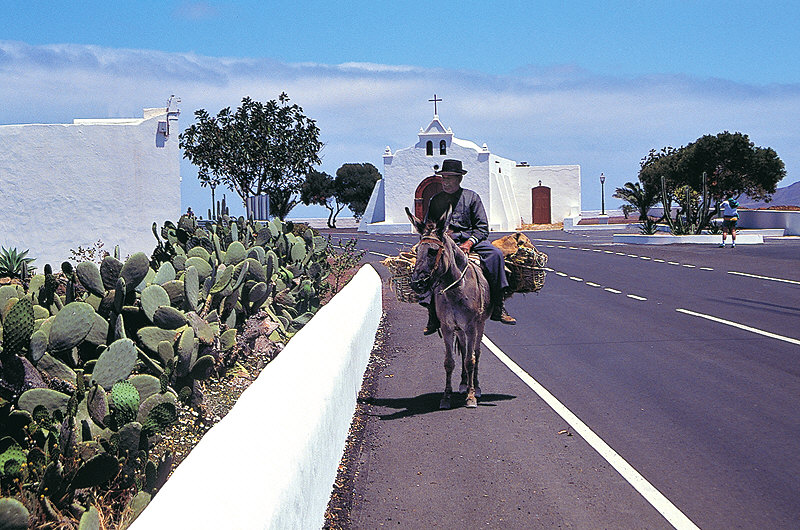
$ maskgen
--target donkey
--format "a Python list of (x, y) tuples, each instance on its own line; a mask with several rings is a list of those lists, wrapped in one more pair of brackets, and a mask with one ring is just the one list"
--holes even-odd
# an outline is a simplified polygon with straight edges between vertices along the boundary
[(406, 208), (406, 212), (414, 227), (421, 237), (416, 249), (416, 262), (411, 278), (411, 287), (418, 293), (432, 292), (445, 346), (445, 357), (446, 385), (440, 404), (440, 409), (449, 409), (452, 391), (451, 376), (455, 366), (454, 351), (460, 352), (462, 365), (460, 393), (467, 392), (466, 407), (474, 409), (481, 394), (478, 378), (478, 367), (480, 355), (480, 344), (484, 331), (485, 323), (491, 312), (489, 285), (480, 266), (469, 261), (466, 255), (447, 233), (449, 223), (450, 209), (434, 222), (423, 223)]

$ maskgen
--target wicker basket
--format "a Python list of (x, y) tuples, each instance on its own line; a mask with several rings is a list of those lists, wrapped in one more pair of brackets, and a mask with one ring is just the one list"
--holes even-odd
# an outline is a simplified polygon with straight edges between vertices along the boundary
[(405, 303), (417, 303), (419, 300), (419, 295), (410, 287), (411, 277), (415, 262), (415, 258), (413, 254), (404, 251), (400, 256), (386, 258), (381, 263), (387, 267), (392, 274), (390, 281), (390, 286), (399, 301)]
[(515, 292), (525, 293), (530, 292), (538, 292), (544, 285), (546, 272), (545, 267), (548, 260), (548, 255), (534, 248), (521, 247), (513, 254), (506, 257), (505, 261), (507, 266), (511, 272), (509, 279), (510, 288)]

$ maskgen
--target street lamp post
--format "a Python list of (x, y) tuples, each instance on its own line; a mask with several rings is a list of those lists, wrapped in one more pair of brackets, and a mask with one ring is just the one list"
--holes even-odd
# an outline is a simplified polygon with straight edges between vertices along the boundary
[(601, 215), (605, 215), (604, 202), (604, 187), (605, 177), (603, 173), (601, 172), (600, 178), (601, 186)]

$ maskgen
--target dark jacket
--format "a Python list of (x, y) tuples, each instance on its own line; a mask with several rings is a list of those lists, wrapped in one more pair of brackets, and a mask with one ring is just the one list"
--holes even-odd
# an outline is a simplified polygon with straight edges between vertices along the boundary
[(488, 219), (480, 197), (472, 190), (462, 188), (452, 195), (442, 191), (431, 198), (426, 220), (435, 220), (440, 218), (443, 213), (447, 211), (448, 206), (454, 206), (449, 227), (453, 232), (452, 237), (458, 244), (472, 238), (474, 244), (487, 239), (489, 232)]

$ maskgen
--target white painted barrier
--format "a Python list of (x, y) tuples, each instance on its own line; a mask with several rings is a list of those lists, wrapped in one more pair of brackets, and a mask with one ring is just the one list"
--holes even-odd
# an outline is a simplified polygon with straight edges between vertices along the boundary
[(135, 530), (188, 528), (197, 529), (248, 529), (252, 528), (299, 529), (321, 528), (354, 411), (358, 394), (382, 313), (381, 280), (373, 268), (367, 264), (289, 343), (242, 395), (232, 410), (204, 436), (131, 527)]
[[(614, 243), (657, 245), (680, 244), (694, 244), (719, 245), (722, 241), (722, 236), (709, 234), (687, 235), (655, 234), (651, 235), (635, 234), (613, 234), (612, 239)], [(736, 243), (745, 245), (758, 244), (763, 244), (763, 236), (760, 234), (750, 234), (739, 232), (737, 235)], [(729, 236), (726, 241), (730, 244), (731, 239)]]

